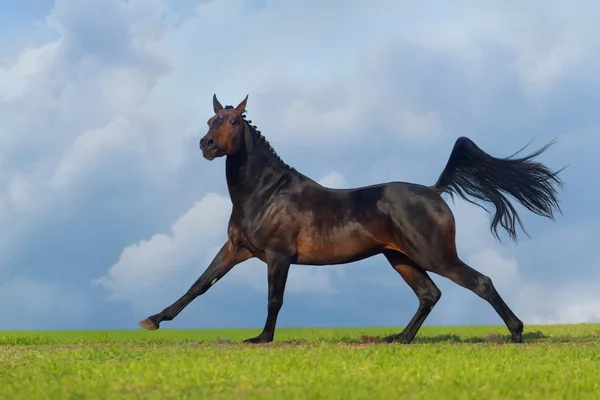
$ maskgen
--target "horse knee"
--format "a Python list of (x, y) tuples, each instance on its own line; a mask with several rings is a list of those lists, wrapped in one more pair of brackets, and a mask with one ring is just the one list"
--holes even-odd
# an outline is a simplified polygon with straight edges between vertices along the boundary
[(191, 287), (189, 289), (186, 293), (187, 295), (193, 297), (191, 298), (195, 298), (207, 292), (210, 287), (216, 282), (216, 278), (212, 283), (204, 282), (200, 281), (196, 283)]

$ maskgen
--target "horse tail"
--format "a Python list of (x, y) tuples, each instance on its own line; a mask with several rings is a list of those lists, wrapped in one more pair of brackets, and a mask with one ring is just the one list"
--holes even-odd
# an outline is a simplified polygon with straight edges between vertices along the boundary
[(452, 199), (455, 193), (466, 201), (481, 207), (489, 212), (486, 208), (469, 199), (467, 195), (492, 203), (495, 208), (495, 213), (490, 225), (491, 232), (499, 240), (498, 228), (499, 224), (506, 230), (512, 240), (517, 241), (515, 223), (518, 223), (523, 232), (528, 235), (518, 214), (506, 195), (510, 195), (526, 208), (538, 215), (554, 220), (554, 211), (561, 213), (556, 189), (564, 185), (558, 175), (564, 168), (554, 173), (546, 165), (532, 160), (549, 148), (555, 142), (553, 141), (529, 155), (521, 158), (512, 158), (521, 151), (505, 158), (496, 158), (483, 151), (471, 140), (465, 137), (459, 137), (456, 141), (445, 167), (433, 188), (439, 194), (448, 193)]

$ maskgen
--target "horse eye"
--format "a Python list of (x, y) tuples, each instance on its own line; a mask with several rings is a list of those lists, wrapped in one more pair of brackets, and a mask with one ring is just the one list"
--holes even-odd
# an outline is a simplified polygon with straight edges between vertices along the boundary
[(237, 122), (237, 120), (233, 119), (231, 121), (230, 119), (230, 124), (233, 125), (235, 125)]

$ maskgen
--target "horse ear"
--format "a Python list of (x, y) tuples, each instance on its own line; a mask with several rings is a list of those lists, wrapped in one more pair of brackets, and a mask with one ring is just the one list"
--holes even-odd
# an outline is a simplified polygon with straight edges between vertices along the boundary
[(216, 96), (216, 94), (214, 94), (213, 97), (213, 107), (215, 114), (222, 110), (223, 110), (223, 106), (221, 104), (218, 100)]
[(245, 111), (246, 105), (248, 98), (248, 94), (241, 103), (235, 108), (238, 113), (243, 114)]

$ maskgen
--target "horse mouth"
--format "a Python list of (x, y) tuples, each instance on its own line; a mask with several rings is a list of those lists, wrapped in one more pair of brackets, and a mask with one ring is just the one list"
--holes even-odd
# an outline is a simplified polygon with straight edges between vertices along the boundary
[(219, 150), (218, 148), (214, 148), (208, 149), (206, 148), (202, 149), (201, 147), (201, 151), (204, 158), (210, 161), (214, 160), (215, 158), (219, 156)]

